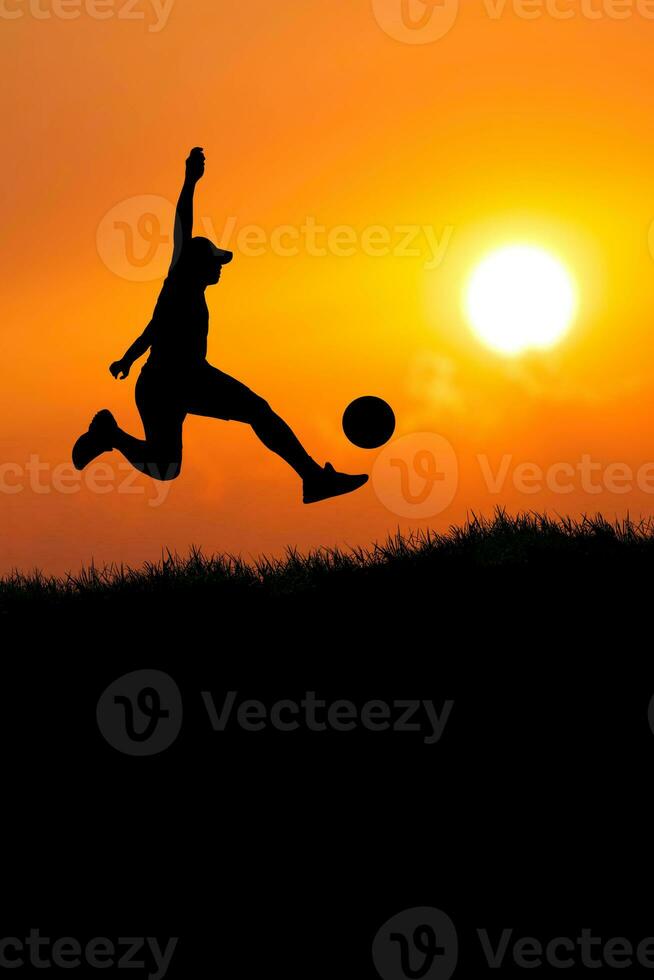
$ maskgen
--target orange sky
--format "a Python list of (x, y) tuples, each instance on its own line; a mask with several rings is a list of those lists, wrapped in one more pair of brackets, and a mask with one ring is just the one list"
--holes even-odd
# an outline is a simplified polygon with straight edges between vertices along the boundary
[[(190, 544), (249, 555), (280, 552), (288, 545), (367, 544), (400, 527), (446, 527), (472, 511), (490, 514), (495, 506), (573, 514), (648, 515), (654, 506), (654, 450), (649, 421), (654, 397), (654, 269), (649, 230), (654, 217), (654, 4), (625, 0), (564, 0), (525, 4), (470, 0), (432, 12), (455, 21), (444, 36), (422, 45), (398, 36), (400, 0), (184, 2), (92, 0), (1, 0), (0, 47), (6, 83), (2, 88), (3, 347), (0, 571), (37, 566), (58, 573), (92, 560), (141, 564), (168, 547), (184, 553)], [(133, 394), (138, 367), (120, 384), (107, 371), (149, 320), (168, 252), (156, 238), (151, 263), (136, 265), (151, 245), (139, 237), (135, 222), (149, 212), (164, 220), (179, 190), (185, 156), (193, 144), (205, 147), (208, 171), (197, 189), (197, 229), (237, 252), (220, 285), (207, 293), (211, 317), (209, 359), (265, 396), (290, 423), (315, 457), (351, 471), (372, 471), (379, 454), (351, 447), (339, 427), (343, 408), (359, 394), (381, 394), (398, 416), (397, 448), (384, 450), (371, 485), (351, 497), (305, 508), (295, 475), (239, 424), (188, 418), (183, 475), (166, 487), (135, 477), (115, 452), (82, 479), (70, 476), (70, 448), (95, 411), (108, 406), (127, 430), (141, 435)], [(550, 353), (507, 359), (480, 347), (462, 316), (461, 292), (470, 270), (491, 248), (507, 241), (530, 241), (554, 251), (574, 274), (580, 293), (580, 313), (568, 337)], [(414, 461), (447, 442), (453, 449), (438, 462), (447, 472), (427, 501)], [(412, 256), (400, 250), (404, 226), (415, 227)], [(132, 253), (115, 221), (132, 222)], [(249, 225), (259, 228), (258, 248), (243, 234)], [(326, 229), (311, 243), (306, 220)], [(427, 12), (422, 0), (412, 0), (415, 17)]]

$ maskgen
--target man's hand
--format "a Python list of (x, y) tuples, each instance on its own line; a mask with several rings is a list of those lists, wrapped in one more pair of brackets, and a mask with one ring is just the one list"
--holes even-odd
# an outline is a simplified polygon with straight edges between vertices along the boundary
[(186, 174), (188, 179), (196, 182), (204, 175), (205, 167), (205, 157), (202, 147), (194, 147), (191, 151), (186, 161)]
[(115, 379), (123, 380), (128, 377), (132, 365), (122, 359), (111, 364), (109, 368), (110, 372)]

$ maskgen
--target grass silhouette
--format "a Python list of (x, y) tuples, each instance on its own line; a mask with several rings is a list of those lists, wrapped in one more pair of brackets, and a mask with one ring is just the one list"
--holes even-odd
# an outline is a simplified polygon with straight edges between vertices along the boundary
[(249, 562), (232, 555), (207, 555), (194, 546), (186, 556), (165, 552), (160, 560), (136, 569), (121, 565), (98, 567), (92, 564), (75, 574), (51, 577), (38, 571), (28, 574), (16, 571), (0, 579), (0, 613), (24, 610), (31, 605), (52, 607), (84, 604), (88, 600), (109, 601), (176, 598), (239, 605), (280, 599), (361, 594), (381, 595), (390, 589), (396, 598), (478, 573), (488, 580), (493, 572), (577, 574), (614, 577), (635, 571), (640, 577), (654, 566), (654, 520), (610, 522), (601, 516), (573, 519), (525, 513), (512, 516), (499, 509), (491, 519), (473, 515), (464, 525), (451, 527), (445, 534), (423, 529), (391, 536), (383, 543), (349, 550), (322, 548), (303, 554), (292, 548), (280, 559), (265, 557)]

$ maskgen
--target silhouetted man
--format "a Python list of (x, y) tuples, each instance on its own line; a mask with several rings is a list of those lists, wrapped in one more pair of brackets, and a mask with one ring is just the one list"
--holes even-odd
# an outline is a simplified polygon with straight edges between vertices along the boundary
[(79, 471), (101, 454), (117, 448), (135, 468), (159, 480), (172, 480), (180, 474), (182, 457), (182, 427), (187, 414), (248, 423), (265, 446), (283, 458), (303, 480), (303, 502), (311, 503), (353, 491), (367, 482), (368, 476), (337, 473), (329, 462), (323, 468), (310, 457), (288, 425), (270, 407), (268, 403), (243, 384), (210, 365), (206, 359), (209, 315), (204, 293), (207, 286), (219, 283), (223, 267), (233, 259), (233, 253), (217, 248), (207, 238), (193, 237), (193, 200), (196, 183), (204, 175), (205, 159), (202, 148), (193, 148), (186, 162), (186, 175), (176, 212), (173, 259), (149, 325), (119, 361), (109, 367), (114, 378), (126, 379), (134, 362), (150, 349), (150, 355), (136, 383), (136, 403), (144, 426), (145, 439), (138, 439), (123, 431), (106, 408), (95, 415), (87, 432), (78, 439), (73, 449), (73, 463)]

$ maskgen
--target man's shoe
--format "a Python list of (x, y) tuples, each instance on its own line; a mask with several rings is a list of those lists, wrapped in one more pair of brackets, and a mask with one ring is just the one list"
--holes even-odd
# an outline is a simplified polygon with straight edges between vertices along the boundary
[(112, 450), (114, 446), (114, 437), (118, 427), (113, 415), (106, 408), (96, 414), (90, 424), (87, 432), (78, 439), (73, 448), (72, 455), (73, 464), (77, 470), (83, 470), (90, 462), (103, 453)]
[(329, 462), (323, 468), (318, 470), (315, 475), (305, 478), (304, 483), (303, 503), (309, 504), (355, 491), (368, 481), (368, 476), (364, 474), (358, 475), (350, 475), (337, 472)]

